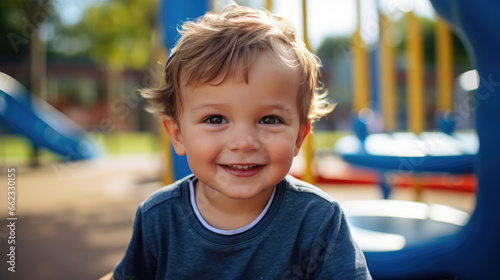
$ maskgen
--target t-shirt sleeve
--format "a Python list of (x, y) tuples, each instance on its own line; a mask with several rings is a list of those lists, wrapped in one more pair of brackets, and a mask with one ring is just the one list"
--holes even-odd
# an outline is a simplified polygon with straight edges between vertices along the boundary
[(311, 254), (311, 259), (309, 263), (309, 271), (314, 271), (311, 279), (372, 279), (367, 267), (365, 258), (361, 250), (353, 239), (345, 216), (342, 210), (336, 202), (333, 202), (331, 210), (326, 213), (320, 228), (315, 238)]
[(146, 234), (143, 216), (143, 209), (141, 204), (137, 210), (134, 222), (132, 237), (124, 257), (118, 264), (114, 270), (114, 279), (119, 280), (127, 280), (132, 279), (136, 280), (145, 279), (154, 279), (156, 270), (156, 259), (151, 252), (151, 243), (146, 240), (148, 237)]

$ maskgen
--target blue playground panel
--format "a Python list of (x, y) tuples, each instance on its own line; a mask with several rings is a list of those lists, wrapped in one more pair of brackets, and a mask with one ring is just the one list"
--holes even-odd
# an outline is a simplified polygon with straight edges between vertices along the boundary
[(199, 17), (206, 13), (209, 9), (209, 0), (194, 0), (172, 1), (161, 1), (160, 15), (164, 46), (169, 50), (172, 49), (180, 36), (177, 29), (184, 21), (194, 19)]
[[(160, 11), (160, 15), (164, 46), (170, 51), (174, 46), (179, 37), (177, 29), (184, 21), (197, 18), (206, 13), (209, 9), (209, 0), (185, 0), (181, 1), (162, 1)], [(191, 173), (186, 156), (178, 156), (172, 147), (171, 152), (173, 156), (172, 162), (173, 164), (173, 171), (174, 181), (183, 178)]]
[(20, 134), (28, 138), (35, 145), (42, 146), (62, 156), (66, 160), (79, 160), (92, 158), (100, 154), (101, 148), (93, 139), (93, 138), (64, 115), (42, 100), (27, 91), (21, 84), (11, 77), (5, 74), (0, 72), (0, 124), (5, 125)]
[(427, 172), (465, 174), (474, 172), (473, 164), (479, 147), (479, 143), (476, 134), (456, 133), (451, 135), (441, 132), (424, 132), (419, 135), (407, 132), (402, 133), (384, 134), (375, 134), (369, 135), (362, 141), (357, 137), (352, 135), (343, 137), (336, 142), (335, 147), (335, 152), (341, 156), (343, 160), (351, 164), (376, 169), (382, 171), (397, 171), (413, 173), (414, 172)]

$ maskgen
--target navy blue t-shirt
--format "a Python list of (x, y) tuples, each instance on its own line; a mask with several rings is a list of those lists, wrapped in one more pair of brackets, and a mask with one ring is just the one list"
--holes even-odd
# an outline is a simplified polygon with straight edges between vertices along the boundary
[(113, 271), (116, 280), (129, 279), (267, 279), (371, 279), (366, 264), (364, 255), (353, 240), (345, 217), (339, 205), (320, 189), (289, 176), (277, 185), (274, 199), (266, 214), (256, 225), (244, 232), (234, 235), (222, 235), (209, 230), (200, 222), (190, 204), (189, 183), (194, 177), (190, 176), (182, 180), (158, 190), (139, 206), (136, 214), (131, 241), (124, 257)]

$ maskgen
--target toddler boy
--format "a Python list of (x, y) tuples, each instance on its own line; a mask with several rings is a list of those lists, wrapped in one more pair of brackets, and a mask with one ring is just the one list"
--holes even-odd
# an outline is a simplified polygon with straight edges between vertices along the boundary
[(293, 26), (284, 19), (265, 12), (231, 4), (219, 15), (207, 14), (196, 21), (185, 22), (180, 31), (181, 36), (165, 66), (165, 82), (160, 88), (145, 90), (142, 95), (150, 101), (149, 111), (160, 116), (177, 154), (186, 156), (193, 174), (152, 194), (137, 210), (131, 241), (124, 257), (113, 271), (116, 279), (371, 279), (362, 253), (353, 240), (344, 215), (338, 204), (318, 188), (288, 176), (291, 165), (311, 127), (312, 121), (330, 112), (333, 108), (318, 91), (319, 59), (305, 48), (304, 44), (297, 40)]

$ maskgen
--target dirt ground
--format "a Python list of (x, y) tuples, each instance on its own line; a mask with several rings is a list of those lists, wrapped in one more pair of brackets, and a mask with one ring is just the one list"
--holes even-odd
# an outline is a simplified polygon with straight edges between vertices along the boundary
[[(1, 189), (0, 200), (0, 279), (74, 279), (97, 279), (111, 271), (123, 255), (130, 239), (133, 219), (137, 205), (156, 189), (161, 187), (160, 177), (162, 168), (161, 157), (149, 155), (132, 156), (106, 157), (90, 161), (58, 164), (36, 168), (16, 167), (16, 183), (15, 260), (15, 273), (8, 271), (8, 256), (11, 246), (7, 242), (11, 234), (8, 227), (7, 190), (7, 167), (0, 174)], [(323, 185), (322, 188), (338, 200), (365, 199), (380, 198), (380, 192), (376, 186), (330, 186)], [(474, 197), (470, 194), (434, 191), (424, 193), (423, 202), (448, 204), (470, 212), (474, 205)], [(393, 199), (412, 199), (411, 190), (395, 190)]]
[(7, 204), (7, 168), (1, 172), (0, 180), (2, 188), (0, 207), (0, 279), (97, 279), (109, 272), (124, 254), (131, 235), (132, 222), (137, 205), (157, 188), (161, 186), (159, 179), (161, 172), (161, 158), (152, 156), (123, 157), (103, 158), (91, 161), (59, 164), (37, 168), (16, 167), (16, 205), (15, 252), (16, 256), (15, 273), (9, 271), (7, 260), (11, 245), (7, 244), (10, 231), (6, 226), (8, 213)]

